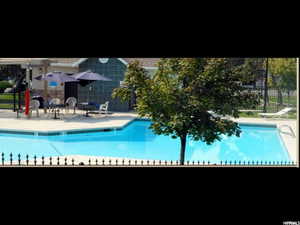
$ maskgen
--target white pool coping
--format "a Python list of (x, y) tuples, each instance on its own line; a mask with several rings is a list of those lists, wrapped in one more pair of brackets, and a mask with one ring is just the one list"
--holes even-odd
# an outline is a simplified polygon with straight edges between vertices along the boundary
[[(36, 119), (35, 115), (30, 120), (24, 117), (19, 119), (16, 118), (16, 113), (6, 110), (0, 110), (0, 131), (25, 132), (30, 132), (34, 133), (38, 132), (45, 135), (53, 133), (74, 132), (83, 131), (97, 131), (103, 129), (122, 129), (138, 117), (137, 113), (115, 113), (106, 117), (102, 115), (91, 118), (86, 118), (79, 115), (84, 115), (84, 112), (78, 112), (77, 116), (72, 115), (72, 114), (65, 116), (65, 120), (57, 120), (49, 119), (43, 116), (43, 112), (40, 113), (41, 117)], [(297, 121), (288, 119), (276, 119), (254, 118), (238, 118), (240, 119), (232, 119), (240, 124), (261, 125), (270, 125), (275, 126), (278, 128), (283, 125), (287, 125), (292, 128), (297, 138), (292, 137), (289, 130), (285, 128), (284, 133), (280, 132), (280, 135), (289, 155), (291, 160), (298, 163), (299, 155), (299, 150), (297, 141), (299, 136), (297, 126)], [(82, 160), (87, 158), (83, 156), (72, 156), (76, 159)], [(108, 157), (98, 157), (99, 161)], [(70, 156), (63, 156), (68, 158)]]

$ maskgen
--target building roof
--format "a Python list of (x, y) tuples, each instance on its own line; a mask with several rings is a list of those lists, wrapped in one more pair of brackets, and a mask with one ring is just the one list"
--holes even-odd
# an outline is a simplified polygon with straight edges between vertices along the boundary
[(44, 60), (46, 60), (49, 58), (0, 58), (0, 64), (20, 64), (35, 63), (39, 63)]
[(159, 62), (160, 58), (122, 58), (128, 63), (130, 63), (136, 60), (138, 60), (144, 68), (145, 67), (157, 67), (157, 63)]
[[(143, 67), (150, 68), (156, 68), (157, 66), (157, 64), (160, 59), (161, 58), (117, 58), (121, 61), (126, 65), (136, 60), (138, 60), (141, 64)], [(48, 59), (56, 61), (58, 62), (54, 64), (56, 65), (67, 66), (72, 66), (76, 67), (77, 66), (82, 62), (86, 60), (88, 58), (50, 58)]]
[[(29, 63), (38, 64), (42, 62), (44, 60), (48, 60), (53, 63), (51, 64), (54, 66), (64, 66), (68, 67), (68, 66), (72, 67), (76, 67), (81, 63), (87, 59), (88, 58), (0, 58), (0, 64), (25, 64)], [(117, 58), (126, 65), (136, 60), (140, 62), (143, 67), (151, 69), (155, 69), (160, 58)]]

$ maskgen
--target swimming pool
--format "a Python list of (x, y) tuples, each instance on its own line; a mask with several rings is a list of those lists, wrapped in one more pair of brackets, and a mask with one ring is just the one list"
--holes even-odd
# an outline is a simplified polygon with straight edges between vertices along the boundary
[[(27, 154), (32, 158), (33, 156), (42, 157), (75, 155), (98, 156), (117, 158), (144, 159), (145, 160), (179, 160), (180, 150), (180, 139), (172, 139), (167, 136), (160, 136), (156, 135), (149, 129), (150, 121), (142, 121), (138, 120), (133, 122), (122, 130), (101, 132), (82, 133), (74, 134), (50, 136), (39, 136), (20, 134), (16, 134), (0, 133), (0, 152), (8, 156), (11, 152), (15, 156), (19, 154), (23, 156)], [(223, 136), (222, 141), (217, 141), (211, 145), (207, 145), (202, 142), (196, 142), (189, 139), (187, 142), (186, 161), (207, 161), (218, 164), (222, 161), (289, 161), (290, 159), (283, 142), (276, 127), (271, 127), (248, 125), (240, 125), (242, 133), (240, 138), (233, 136), (231, 137)]]

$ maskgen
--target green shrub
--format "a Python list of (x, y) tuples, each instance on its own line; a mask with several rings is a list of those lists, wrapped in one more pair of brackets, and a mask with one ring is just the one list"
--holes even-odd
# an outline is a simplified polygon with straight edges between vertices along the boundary
[(11, 84), (7, 81), (0, 81), (0, 87), (1, 89), (12, 88), (12, 84)]
[(3, 93), (4, 92), (6, 88), (11, 88), (14, 86), (7, 81), (0, 81), (0, 93)]

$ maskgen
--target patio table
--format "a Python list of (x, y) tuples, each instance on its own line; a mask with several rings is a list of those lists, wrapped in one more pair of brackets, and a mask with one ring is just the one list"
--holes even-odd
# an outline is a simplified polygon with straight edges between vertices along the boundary
[(54, 118), (52, 119), (61, 119), (59, 118), (61, 117), (57, 117), (57, 113), (58, 115), (59, 116), (60, 109), (66, 108), (65, 107), (65, 105), (63, 104), (56, 105), (52, 104), (49, 109), (52, 110), (54, 110)]

